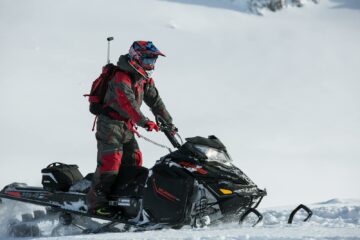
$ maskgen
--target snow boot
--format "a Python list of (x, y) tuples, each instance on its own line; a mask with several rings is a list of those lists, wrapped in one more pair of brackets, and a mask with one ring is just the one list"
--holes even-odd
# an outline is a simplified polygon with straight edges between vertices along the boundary
[(98, 190), (91, 188), (87, 194), (86, 199), (87, 197), (87, 200), (88, 212), (92, 214), (108, 217), (111, 217), (113, 214), (109, 205), (108, 204), (109, 202), (107, 198), (105, 193), (98, 189)]

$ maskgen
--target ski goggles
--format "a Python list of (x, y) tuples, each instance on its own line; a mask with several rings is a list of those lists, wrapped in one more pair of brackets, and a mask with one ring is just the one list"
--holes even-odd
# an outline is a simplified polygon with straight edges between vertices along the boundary
[(141, 61), (144, 65), (154, 65), (157, 59), (157, 57), (143, 57), (142, 56)]

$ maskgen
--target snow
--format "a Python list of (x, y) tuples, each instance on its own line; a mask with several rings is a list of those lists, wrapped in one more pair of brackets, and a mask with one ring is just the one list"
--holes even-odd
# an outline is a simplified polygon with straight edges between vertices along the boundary
[(67, 203), (63, 204), (65, 205), (64, 208), (70, 210), (78, 211), (82, 211), (86, 213), (88, 210), (86, 209), (85, 211), (84, 206), (86, 206), (86, 203), (84, 201), (80, 200), (77, 202), (72, 202), (69, 204)]
[[(78, 164), (84, 175), (94, 170), (96, 163), (96, 144), (92, 127), (93, 118), (88, 111), (88, 103), (81, 95), (88, 92), (92, 81), (96, 78), (106, 60), (106, 37), (115, 36), (111, 50), (111, 60), (115, 62), (119, 54), (126, 52), (132, 41), (140, 39), (151, 40), (168, 56), (159, 60), (154, 76), (161, 95), (183, 137), (215, 135), (223, 141), (234, 161), (259, 187), (266, 188), (269, 194), (263, 201), (261, 207), (317, 202), (335, 198), (360, 198), (360, 189), (356, 184), (360, 182), (360, 110), (360, 72), (359, 68), (360, 56), (360, 0), (321, 0), (319, 4), (308, 3), (302, 8), (288, 8), (275, 13), (264, 11), (264, 17), (249, 14), (240, 4), (241, 0), (122, 0), (92, 1), (18, 0), (0, 0), (0, 107), (1, 111), (0, 130), (0, 187), (12, 182), (25, 182), (31, 185), (40, 185), (42, 168), (55, 161)], [(231, 225), (196, 231), (162, 231), (158, 233), (134, 233), (122, 237), (151, 239), (177, 237), (184, 239), (223, 239), (328, 238), (335, 239), (360, 237), (352, 217), (340, 220), (335, 227), (314, 224), (285, 227), (269, 216), (276, 224), (243, 230)], [(139, 139), (145, 166), (150, 167), (167, 152)], [(162, 134), (144, 133), (148, 137), (169, 145)], [(330, 210), (336, 215), (354, 211), (344, 206)], [(149, 111), (143, 106), (144, 112), (150, 117)], [(109, 239), (121, 237), (109, 234)]]
[[(51, 237), (50, 239), (104, 239), (108, 240), (117, 239), (137, 239), (141, 240), (164, 239), (199, 240), (212, 240), (223, 239), (227, 240), (254, 239), (262, 240), (275, 239), (360, 239), (360, 199), (342, 199), (330, 200), (323, 203), (312, 204), (308, 206), (313, 210), (313, 215), (308, 222), (301, 222), (307, 215), (300, 211), (296, 216), (292, 225), (287, 224), (287, 220), (290, 213), (296, 206), (285, 206), (281, 207), (260, 209), (264, 216), (263, 222), (255, 227), (251, 227), (251, 220), (241, 225), (234, 223), (221, 224), (221, 225), (196, 229), (185, 227), (179, 230), (174, 230), (170, 229), (153, 231), (139, 232), (115, 233), (70, 236), (62, 237)], [(35, 209), (31, 206), (20, 203), (14, 204), (10, 200), (6, 200), (6, 207), (0, 208), (0, 218), (1, 222), (5, 222), (14, 217), (14, 211), (6, 211), (7, 208), (16, 209), (16, 213), (20, 211), (27, 212)], [(42, 223), (40, 226), (48, 232), (52, 223)], [(5, 233), (4, 223), (0, 231), (0, 239), (6, 239)], [(47, 239), (48, 238), (44, 237), (40, 239)], [(74, 228), (71, 232), (74, 233)]]

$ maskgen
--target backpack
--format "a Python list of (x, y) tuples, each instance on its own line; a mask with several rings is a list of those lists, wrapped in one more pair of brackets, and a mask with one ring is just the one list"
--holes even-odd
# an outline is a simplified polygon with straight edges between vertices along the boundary
[(109, 63), (103, 67), (102, 72), (99, 77), (95, 80), (93, 81), (91, 89), (89, 94), (84, 94), (85, 97), (89, 97), (89, 100), (90, 104), (89, 109), (91, 113), (97, 116), (104, 112), (104, 99), (108, 86), (109, 81), (113, 78), (115, 74), (119, 69), (118, 67), (111, 63)]
[(56, 162), (49, 165), (45, 168), (41, 170), (42, 176), (42, 184), (45, 190), (52, 191), (68, 191), (69, 189), (74, 183), (79, 181), (83, 179), (83, 177), (79, 170), (77, 165), (69, 165), (57, 162)]

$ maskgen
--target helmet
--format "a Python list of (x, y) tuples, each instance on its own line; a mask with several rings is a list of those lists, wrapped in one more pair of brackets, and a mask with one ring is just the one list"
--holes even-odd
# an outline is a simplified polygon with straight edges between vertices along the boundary
[(144, 71), (150, 71), (154, 70), (154, 66), (158, 56), (165, 56), (164, 54), (159, 51), (151, 41), (135, 41), (130, 48), (128, 56), (129, 56), (130, 61), (130, 65), (131, 65), (138, 70), (139, 66)]

